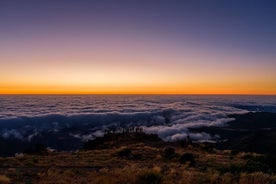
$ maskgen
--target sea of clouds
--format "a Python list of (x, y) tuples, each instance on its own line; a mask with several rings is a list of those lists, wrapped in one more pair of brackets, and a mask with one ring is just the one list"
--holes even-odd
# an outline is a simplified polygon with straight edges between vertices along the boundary
[(226, 116), (230, 114), (245, 113), (249, 111), (261, 111), (276, 112), (276, 96), (270, 96), (261, 97), (257, 96), (126, 96), (121, 95), (117, 96), (0, 96), (0, 136), (4, 139), (19, 139), (23, 141), (30, 141), (40, 136), (51, 135), (70, 137), (81, 141), (85, 141), (104, 135), (104, 130), (109, 128), (120, 127), (142, 127), (146, 133), (158, 134), (164, 141), (174, 141), (184, 139), (189, 135), (192, 140), (203, 142), (213, 142), (219, 139), (219, 135), (211, 135), (204, 132), (190, 132), (189, 128), (215, 126), (226, 126), (229, 121), (234, 120)]

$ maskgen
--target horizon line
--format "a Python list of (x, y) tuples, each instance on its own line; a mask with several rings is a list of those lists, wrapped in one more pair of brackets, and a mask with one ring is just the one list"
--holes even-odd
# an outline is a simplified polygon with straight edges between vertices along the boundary
[(275, 94), (257, 94), (251, 93), (253, 94), (235, 93), (226, 93), (228, 94), (220, 93), (0, 93), (0, 95), (15, 95), (13, 96), (20, 95), (64, 95), (68, 96), (79, 95), (107, 95), (105, 96), (112, 95), (159, 95), (163, 96), (176, 95), (174, 96), (181, 95), (194, 95), (211, 96), (217, 95), (221, 96), (225, 95), (226, 96), (276, 96), (276, 92)]

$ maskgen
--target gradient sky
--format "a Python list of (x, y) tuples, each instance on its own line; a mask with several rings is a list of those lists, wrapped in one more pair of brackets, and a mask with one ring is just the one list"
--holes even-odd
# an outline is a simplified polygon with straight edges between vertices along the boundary
[(272, 0), (247, 1), (237, 0), (196, 0), (184, 1), (168, 0), (164, 1), (158, 0), (131, 0), (125, 1), (113, 0), (0, 0), (0, 93), (5, 94), (47, 93), (128, 94), (270, 94), (276, 94), (276, 1)]

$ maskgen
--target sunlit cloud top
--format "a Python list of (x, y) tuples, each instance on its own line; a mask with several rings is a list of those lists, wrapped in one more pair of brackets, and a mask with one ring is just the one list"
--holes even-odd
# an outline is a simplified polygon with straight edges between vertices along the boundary
[(0, 93), (4, 94), (47, 93), (114, 94), (276, 94), (276, 5), (275, 1), (204, 1), (199, 0), (191, 1), (105, 1), (38, 0), (0, 0)]

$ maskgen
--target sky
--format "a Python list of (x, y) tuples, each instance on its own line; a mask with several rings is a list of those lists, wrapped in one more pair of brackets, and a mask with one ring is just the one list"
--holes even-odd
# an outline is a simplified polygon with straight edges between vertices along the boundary
[(77, 0), (0, 0), (0, 94), (272, 94), (276, 95), (276, 0), (230, 0), (185, 0), (181, 1), (173, 0)]

